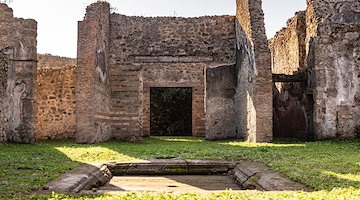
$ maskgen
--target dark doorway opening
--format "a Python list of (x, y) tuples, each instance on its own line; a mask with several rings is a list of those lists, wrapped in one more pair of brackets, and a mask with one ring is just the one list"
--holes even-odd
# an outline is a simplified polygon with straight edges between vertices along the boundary
[(274, 81), (273, 90), (273, 136), (276, 138), (282, 138), (297, 139), (303, 141), (314, 141), (313, 112), (314, 112), (313, 103), (313, 94), (308, 92), (312, 90), (311, 89), (307, 81), (308, 72), (304, 71), (303, 72), (299, 72), (293, 75), (277, 74), (273, 74), (273, 83)]
[(177, 88), (163, 87), (155, 87), (150, 89), (150, 135), (155, 136), (192, 136), (192, 88), (186, 87)]

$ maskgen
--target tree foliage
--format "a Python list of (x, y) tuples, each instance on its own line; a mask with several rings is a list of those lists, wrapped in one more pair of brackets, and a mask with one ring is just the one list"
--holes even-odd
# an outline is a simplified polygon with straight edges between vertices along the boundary
[(151, 88), (150, 112), (151, 114), (150, 121), (151, 119), (151, 135), (162, 136), (182, 136), (191, 135), (192, 125), (192, 88)]

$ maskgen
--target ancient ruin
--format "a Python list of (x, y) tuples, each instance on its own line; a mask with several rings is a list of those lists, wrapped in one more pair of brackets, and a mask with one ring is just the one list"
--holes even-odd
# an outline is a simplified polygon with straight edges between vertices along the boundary
[(359, 137), (360, 113), (360, 80), (359, 50), (360, 42), (360, 1), (328, 1), (307, 0), (307, 11), (298, 12), (292, 19), (288, 20), (287, 27), (282, 29), (270, 42), (270, 47), (272, 54), (272, 67), (273, 73), (291, 75), (274, 81), (283, 82), (277, 83), (277, 87), (274, 91), (274, 136), (294, 137), (304, 140), (315, 140), (339, 137), (350, 138)]
[(268, 41), (265, 34), (264, 17), (260, 0), (236, 0), (237, 11), (235, 16), (221, 16), (188, 18), (174, 17), (131, 17), (110, 12), (110, 5), (103, 1), (89, 5), (84, 20), (78, 23), (78, 58), (74, 59), (36, 54), (36, 21), (13, 18), (11, 9), (5, 3), (0, 5), (0, 142), (11, 141), (23, 143), (33, 143), (37, 139), (63, 139), (74, 138), (79, 143), (96, 143), (114, 138), (119, 140), (134, 141), (150, 136), (150, 101), (152, 88), (167, 87), (192, 88), (192, 136), (205, 137), (210, 140), (233, 138), (242, 138), (254, 142), (271, 142), (274, 137), (287, 137), (305, 140), (315, 140), (339, 137), (352, 138), (360, 136), (360, 37), (360, 2), (353, 0), (340, 1), (328, 0), (307, 0), (307, 11), (299, 11), (276, 36)]
[(4, 4), (0, 4), (0, 142), (8, 141), (24, 143), (31, 143), (35, 142), (34, 134), (35, 130), (35, 97), (36, 83), (37, 51), (36, 47), (37, 43), (36, 39), (37, 33), (37, 22), (29, 19), (27, 20), (14, 18), (12, 10)]

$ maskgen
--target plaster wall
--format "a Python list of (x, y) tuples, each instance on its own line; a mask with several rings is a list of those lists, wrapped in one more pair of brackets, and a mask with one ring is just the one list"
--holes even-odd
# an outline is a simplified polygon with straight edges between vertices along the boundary
[[(2, 90), (7, 92), (1, 96), (3, 103), (4, 111), (1, 115), (3, 116), (2, 122), (6, 128), (2, 130), (0, 130), (1, 140), (23, 143), (32, 143), (36, 140), (34, 139), (35, 123), (35, 110), (36, 110), (34, 101), (36, 72), (36, 47), (37, 25), (36, 21), (29, 19), (24, 19), (14, 18), (12, 9), (5, 4), (0, 3), (0, 47), (2, 64), (6, 61), (2, 66), (3, 70), (2, 75), (6, 82), (2, 79)], [(4, 72), (7, 72), (6, 77)]]

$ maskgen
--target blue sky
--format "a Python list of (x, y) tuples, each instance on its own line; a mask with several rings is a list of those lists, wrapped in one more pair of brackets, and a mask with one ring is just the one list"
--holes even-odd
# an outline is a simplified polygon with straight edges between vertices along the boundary
[[(38, 52), (68, 57), (76, 58), (77, 28), (77, 21), (82, 20), (85, 13), (86, 6), (97, 0), (14, 0), (9, 5), (14, 11), (16, 17), (35, 19), (38, 23)], [(141, 0), (107, 0), (118, 13), (127, 15), (146, 16), (174, 16), (191, 17), (207, 15), (235, 15), (236, 0)], [(276, 32), (286, 25), (287, 19), (293, 16), (296, 11), (305, 10), (306, 6), (306, 0), (263, 0), (263, 9), (265, 13), (265, 21), (267, 34), (270, 39)]]

